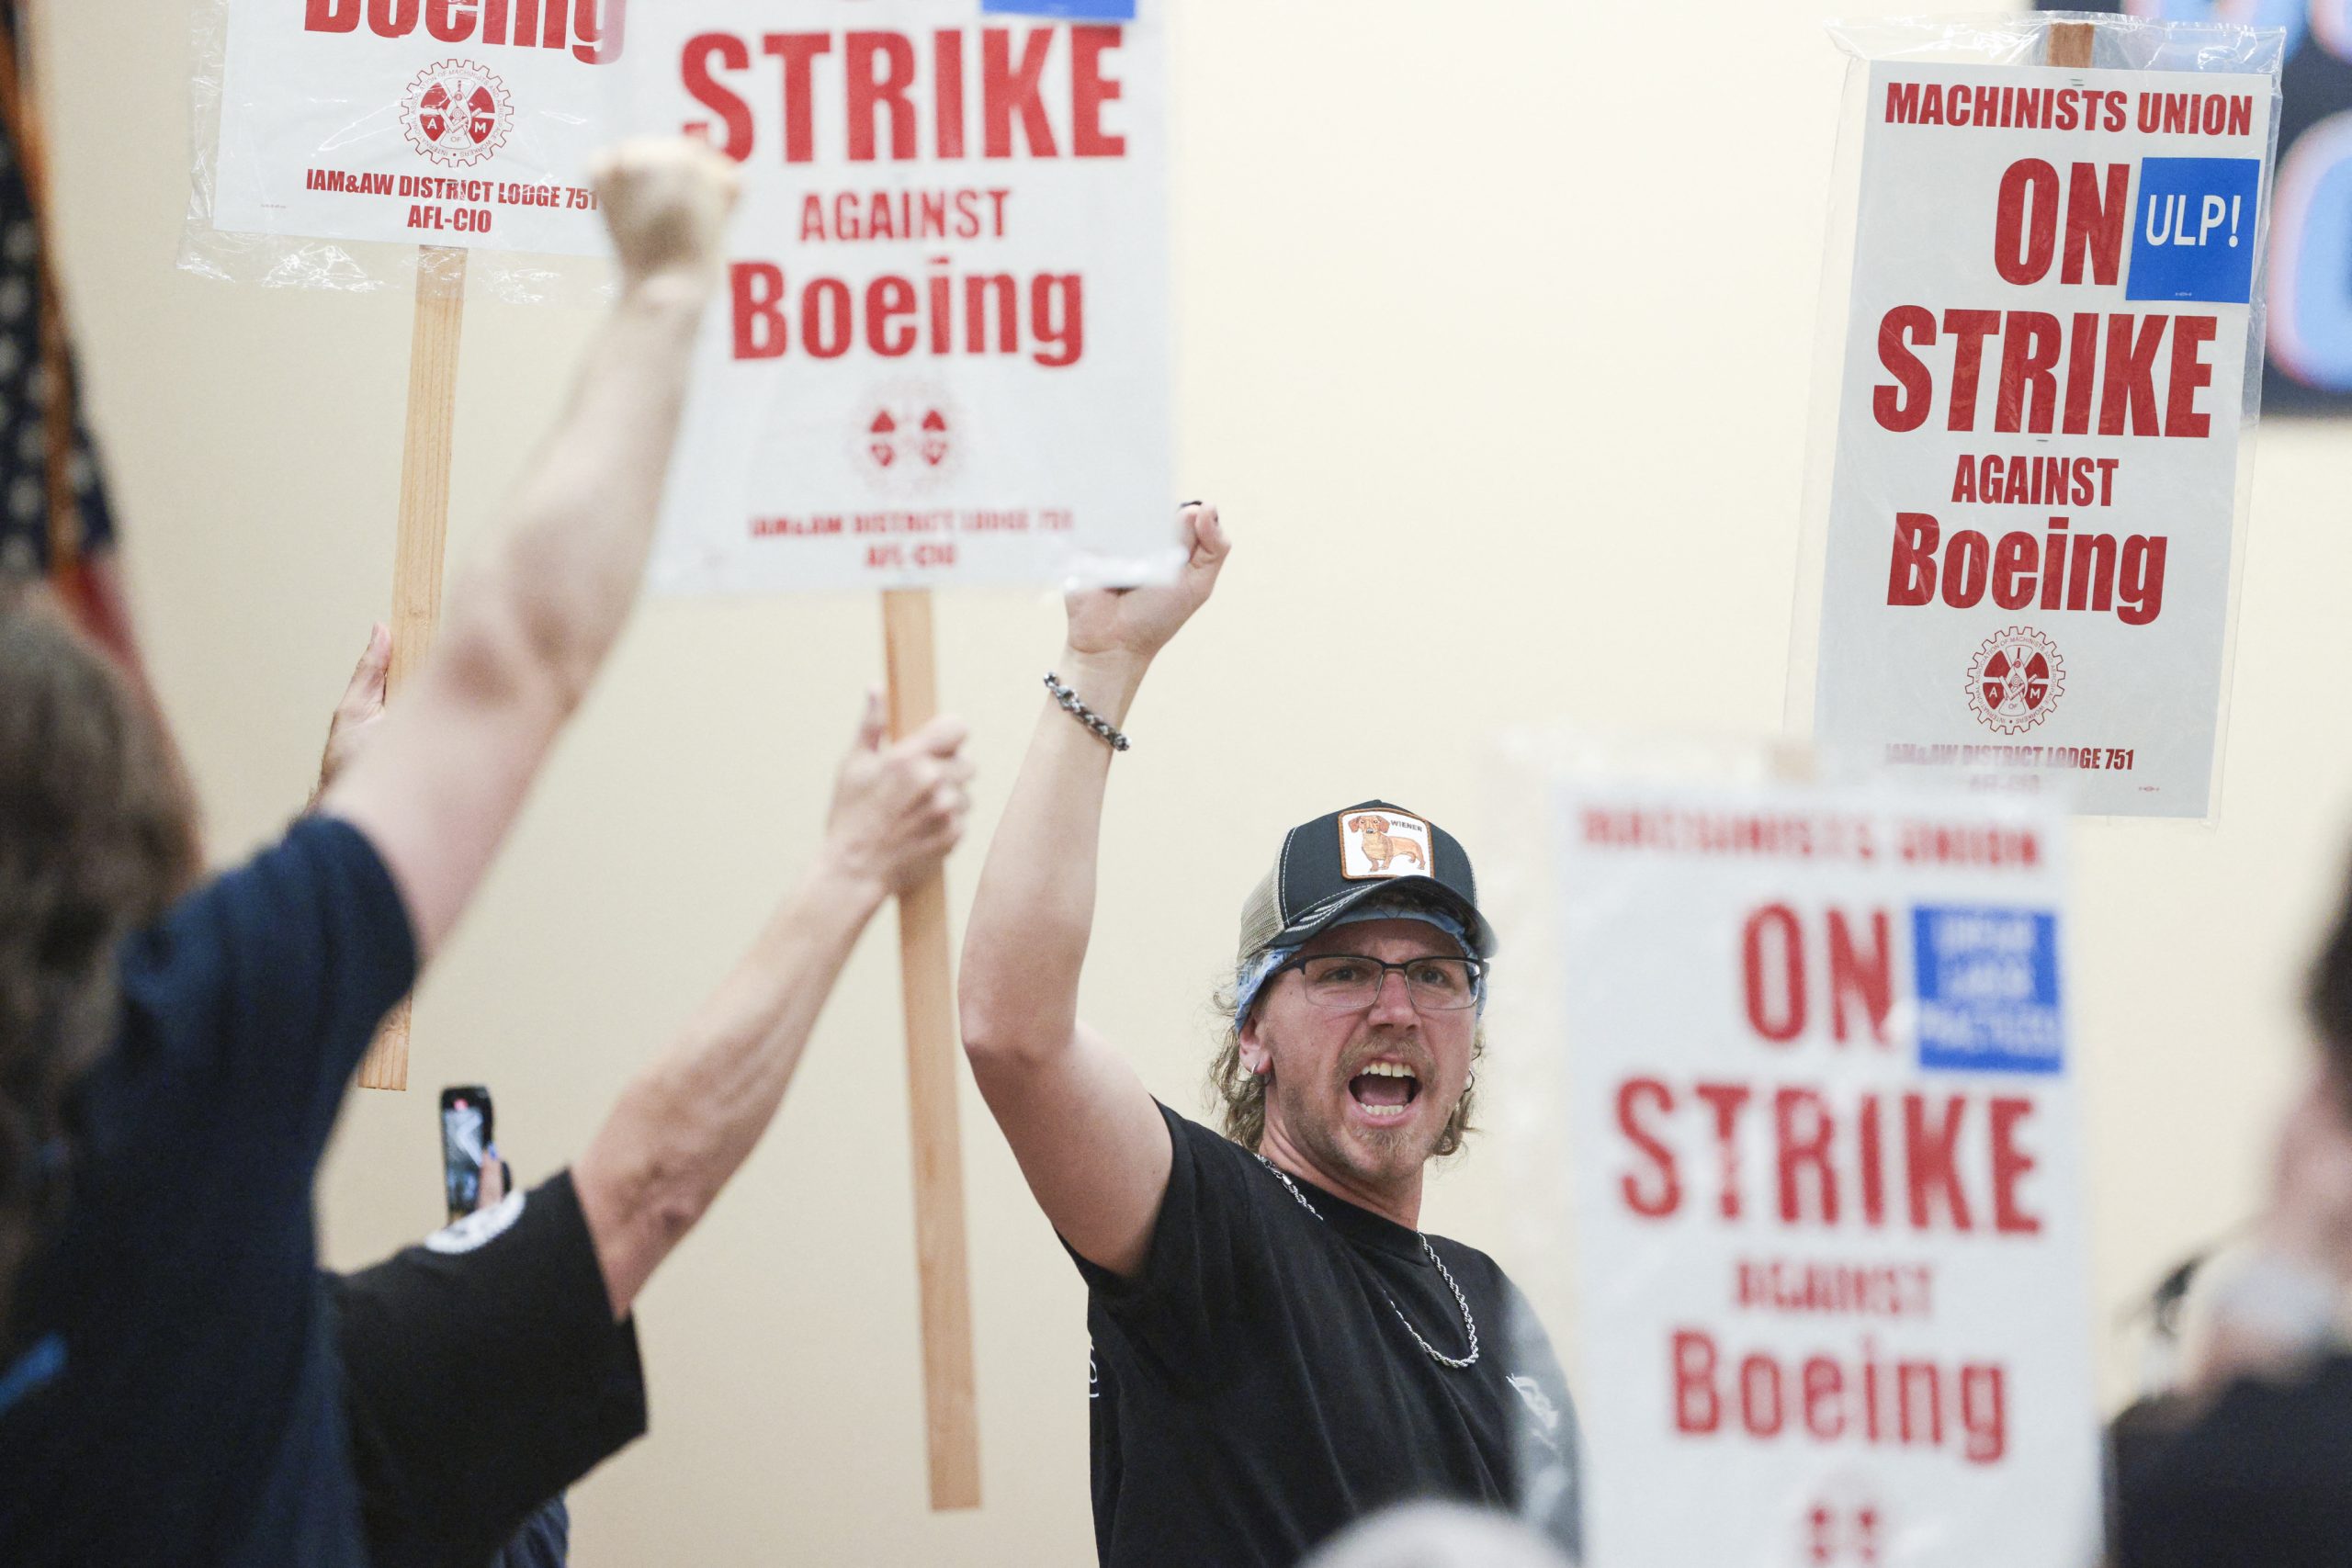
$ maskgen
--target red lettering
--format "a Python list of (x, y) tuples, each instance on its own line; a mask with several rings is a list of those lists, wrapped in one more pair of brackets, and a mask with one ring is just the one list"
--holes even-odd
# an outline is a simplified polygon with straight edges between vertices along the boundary
[(2004, 609), (2023, 608), (2033, 597), (2036, 580), (2033, 569), (2038, 558), (2038, 545), (2030, 534), (2012, 533), (2003, 536), (1996, 547), (1992, 570), (1991, 592), (1996, 604)]
[(875, 120), (877, 110), (888, 110), (890, 122), (891, 159), (907, 162), (917, 156), (916, 110), (907, 93), (915, 80), (916, 63), (912, 40), (895, 32), (851, 31), (844, 37), (850, 159), (854, 162), (874, 162), (877, 155)]
[(2169, 318), (2158, 314), (2145, 318), (2145, 326), (2134, 336), (2134, 317), (2116, 314), (2109, 321), (2106, 372), (2103, 384), (2098, 433), (2103, 435), (2125, 434), (2127, 403), (2132, 434), (2160, 434), (2152, 369)]
[(1995, 1096), (1990, 1104), (1995, 1229), (2004, 1234), (2038, 1235), (2042, 1227), (2039, 1217), (2025, 1211), (2018, 1201), (2018, 1184), (2035, 1168), (2038, 1161), (2017, 1145), (2016, 1128), (2032, 1114), (2033, 1102), (2022, 1098)]
[(1887, 1044), (1886, 1023), (1892, 1006), (1891, 940), (1889, 916), (1882, 909), (1871, 914), (1871, 945), (1867, 951), (1858, 946), (1845, 913), (1834, 908), (1828, 914), (1829, 970), (1834, 1037), (1842, 1043), (1849, 1038), (1848, 1001), (1860, 1000), (1873, 1040), (1882, 1045)]
[(2061, 189), (2056, 170), (2041, 159), (2017, 161), (2005, 172), (1998, 190), (1995, 236), (1995, 264), (2001, 278), (2022, 287), (2039, 282), (2048, 272), (2055, 251)]
[(1971, 608), (1982, 600), (1987, 581), (1990, 548), (1986, 536), (1979, 531), (1962, 529), (1954, 532), (1948, 544), (1942, 576), (1941, 596), (1946, 604), (1955, 608)]
[(801, 307), (801, 335), (805, 350), (815, 358), (836, 358), (846, 353), (853, 337), (853, 317), (850, 288), (840, 279), (822, 276), (811, 282), (803, 294)]
[(734, 355), (739, 361), (781, 357), (787, 350), (787, 327), (781, 307), (786, 284), (782, 267), (767, 263), (735, 263), (730, 268), (734, 333)]
[(1041, 95), (1042, 74), (1049, 54), (1053, 34), (1052, 28), (1031, 28), (1017, 66), (1012, 62), (1010, 29), (990, 28), (984, 32), (982, 77), (984, 155), (989, 158), (1013, 157), (1012, 120), (1017, 114), (1033, 157), (1057, 157), (1057, 148)]
[[(1835, 1122), (1826, 1102), (1818, 1093), (1810, 1089), (1783, 1088), (1775, 1094), (1774, 1110), (1777, 1142), (1780, 1214), (1785, 1224), (1801, 1224), (1812, 1217), (1826, 1225), (1836, 1225), (1838, 1216), (1838, 1183), (1830, 1155)], [(1804, 1200), (1804, 1189), (1809, 1185), (1816, 1201), (1809, 1206)], [(1802, 1179), (1809, 1170), (1813, 1179), (1809, 1183)]]
[(1777, 1435), (1784, 1424), (1784, 1416), (1781, 1372), (1778, 1361), (1768, 1354), (1752, 1354), (1742, 1362), (1739, 1375), (1742, 1424), (1752, 1438), (1769, 1438)]
[(2108, 169), (2105, 197), (2102, 200), (2097, 166), (2078, 162), (2071, 166), (2062, 281), (2070, 285), (2083, 282), (2086, 257), (2094, 282), (2104, 288), (2118, 282), (2129, 210), (2130, 164), (2110, 164)]
[(2042, 312), (2009, 311), (2006, 323), (1995, 430), (2005, 433), (2018, 433), (2030, 424), (2033, 434), (2048, 434), (2052, 430), (2059, 398), (2054, 368), (2061, 354), (2063, 333), (2056, 316)]
[(1938, 1198), (1949, 1214), (1951, 1228), (1964, 1232), (1973, 1228), (1967, 1198), (1959, 1179), (1955, 1152), (1967, 1103), (1963, 1096), (1947, 1096), (1943, 1111), (1932, 1128), (1929, 1123), (1926, 1096), (1915, 1092), (1905, 1095), (1905, 1145), (1910, 1219), (1915, 1229), (1932, 1229)]
[(1702, 1082), (1693, 1085), (1695, 1095), (1712, 1110), (1718, 1149), (1720, 1179), (1719, 1213), (1724, 1220), (1739, 1220), (1743, 1212), (1737, 1138), (1738, 1115), (1751, 1097), (1747, 1086), (1734, 1083)]
[(913, 351), (920, 334), (912, 321), (905, 319), (916, 314), (916, 294), (911, 282), (900, 276), (886, 276), (875, 279), (866, 289), (865, 303), (866, 339), (876, 355), (887, 357), (900, 357)]
[(1932, 515), (1919, 513), (1898, 513), (1894, 524), (1894, 540), (1891, 562), (1887, 602), (1890, 606), (1918, 606), (1928, 604), (1933, 597), (1937, 577), (1935, 553), (1939, 538), (1939, 525)]
[(1955, 340), (1949, 428), (1956, 432), (1973, 430), (1984, 337), (1999, 332), (2002, 319), (1998, 311), (1954, 309), (1947, 311), (1943, 319), (1943, 330)]
[(1872, 1227), (1882, 1224), (1884, 1218), (1884, 1189), (1881, 1102), (1877, 1095), (1866, 1095), (1861, 1101), (1858, 1117), (1859, 1168), (1863, 1218)]
[(682, 81), (688, 94), (718, 118), (727, 137), (718, 150), (740, 164), (748, 160), (753, 152), (755, 132), (751, 108), (744, 99), (715, 79), (710, 71), (714, 61), (728, 71), (748, 71), (752, 61), (746, 44), (731, 34), (711, 32), (695, 36), (685, 43), (682, 60)]
[(1123, 136), (1103, 133), (1101, 123), (1102, 105), (1123, 97), (1123, 84), (1102, 75), (1102, 54), (1121, 45), (1122, 32), (1117, 27), (1075, 26), (1071, 28), (1073, 88), (1072, 152), (1077, 157), (1123, 157), (1127, 148)]
[(432, 37), (445, 42), (463, 42), (472, 38), (479, 22), (479, 0), (429, 0), (424, 17), (425, 28)]
[(940, 29), (934, 33), (937, 156), (944, 161), (965, 157), (965, 94), (963, 33), (958, 29)]
[(1675, 1389), (1675, 1415), (1678, 1430), (1687, 1434), (1704, 1435), (1717, 1431), (1721, 1418), (1721, 1402), (1714, 1386), (1718, 1354), (1712, 1337), (1702, 1331), (1685, 1329), (1673, 1333), (1671, 1354)]
[(1825, 1357), (1814, 1357), (1805, 1361), (1803, 1371), (1804, 1421), (1810, 1435), (1823, 1441), (1836, 1440), (1845, 1430), (1847, 1417), (1843, 1404), (1844, 1374), (1838, 1363)]
[(2096, 376), (2098, 315), (2093, 313), (2075, 313), (2071, 320), (2071, 339), (2064, 424), (2065, 434), (2086, 434), (2090, 428), (2091, 400)]
[(1892, 432), (1904, 433), (1920, 428), (1931, 412), (1934, 386), (1932, 375), (1908, 345), (1931, 346), (1937, 342), (1934, 314), (1920, 306), (1900, 306), (1890, 310), (1883, 319), (1878, 343), (1881, 363), (1895, 378), (1896, 386), (1880, 385), (1873, 389), (1873, 414), (1880, 425)]
[(1660, 1114), (1670, 1114), (1675, 1107), (1674, 1094), (1662, 1081), (1637, 1077), (1621, 1085), (1617, 1100), (1619, 1129), (1650, 1163), (1656, 1174), (1656, 1187), (1645, 1190), (1633, 1172), (1622, 1177), (1621, 1189), (1628, 1209), (1645, 1218), (1665, 1218), (1676, 1213), (1679, 1205), (1681, 1190), (1674, 1155), (1664, 1142), (1637, 1120), (1639, 1101), (1650, 1101)]
[(763, 40), (763, 52), (784, 62), (783, 104), (786, 124), (786, 162), (801, 164), (814, 161), (813, 98), (813, 61), (832, 50), (831, 37), (820, 33), (767, 34)]
[(572, 50), (573, 56), (584, 63), (602, 64), (618, 61), (624, 50), (628, 0), (576, 0), (573, 23), (579, 41)]
[(2210, 417), (2195, 410), (2196, 393), (2211, 383), (2212, 367), (2201, 358), (2200, 346), (2214, 340), (2218, 328), (2215, 317), (2184, 316), (2177, 319), (2174, 332), (2165, 434), (2169, 437), (2205, 438), (2210, 433)]
[(419, 20), (420, 0), (368, 0), (368, 19), (370, 29), (381, 37), (389, 39), (404, 38), (413, 31)]
[[(1807, 1010), (1801, 931), (1795, 912), (1784, 904), (1772, 904), (1754, 913), (1747, 923), (1743, 937), (1743, 974), (1747, 1016), (1752, 1027), (1765, 1039), (1780, 1044), (1794, 1041), (1804, 1030)], [(1765, 945), (1767, 932), (1778, 933), (1780, 982), (1779, 1008), (1773, 1009), (1768, 980)]]

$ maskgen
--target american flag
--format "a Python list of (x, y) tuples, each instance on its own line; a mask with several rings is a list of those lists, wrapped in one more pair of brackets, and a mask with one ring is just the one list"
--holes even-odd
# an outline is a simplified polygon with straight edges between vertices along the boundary
[(45, 149), (27, 52), (28, 39), (21, 0), (0, 0), (0, 578), (45, 578), (79, 625), (119, 659), (135, 678), (141, 674), (115, 558), (115, 528), (92, 442), (82, 417), (74, 365), (59, 288), (50, 263)]

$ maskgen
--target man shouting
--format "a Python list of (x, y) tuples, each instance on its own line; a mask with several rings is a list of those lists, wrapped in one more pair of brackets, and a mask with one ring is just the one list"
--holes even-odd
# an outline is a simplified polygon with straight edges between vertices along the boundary
[(1068, 645), (1048, 679), (1049, 697), (987, 862), (968, 928), (961, 989), (963, 1034), (978, 1084), (1038, 1200), (1087, 1280), (1096, 1372), (1092, 1469), (1098, 1551), (1106, 1566), (1204, 1562), (1287, 1568), (1359, 1515), (1402, 1498), (1438, 1497), (1540, 1510), (1574, 1546), (1574, 1427), (1555, 1362), (1510, 1282), (1484, 1253), (1417, 1230), (1427, 1163), (1458, 1149), (1469, 1121), (1492, 935), (1478, 909), (1469, 857), (1448, 833), (1398, 807), (1371, 801), (1292, 829), (1244, 908), (1217, 1084), (1227, 1107), (1223, 1137), (1156, 1103), (1121, 1056), (1075, 1018), (1076, 995), (1091, 928), (1100, 811), (1128, 710), (1154, 656), (1209, 596), (1229, 547), (1213, 507), (1184, 513), (1190, 560), (1172, 586), (1071, 595)]

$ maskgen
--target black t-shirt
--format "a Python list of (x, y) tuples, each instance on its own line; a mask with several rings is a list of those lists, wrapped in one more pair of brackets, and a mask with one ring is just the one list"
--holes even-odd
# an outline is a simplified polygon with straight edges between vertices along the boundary
[(125, 945), (119, 958), (123, 1010), (115, 1047), (88, 1072), (68, 1106), (75, 1134), (71, 1210), (58, 1233), (28, 1266), (0, 1366), (45, 1357), (51, 1373), (0, 1411), (0, 1562), (17, 1568), (54, 1565), (294, 1564), (315, 1568), (363, 1563), (326, 1296), (316, 1264), (311, 1188), (344, 1091), (381, 1017), (413, 981), (417, 956), (402, 902), (380, 858), (351, 825), (316, 818), (295, 825), (281, 844), (199, 889)]
[(1125, 1280), (1082, 1260), (1093, 1346), (1092, 1473), (1098, 1554), (1110, 1568), (1154, 1564), (1290, 1568), (1328, 1536), (1386, 1503), (1430, 1496), (1514, 1507), (1533, 1492), (1574, 1546), (1575, 1422), (1567, 1391), (1551, 1350), (1516, 1289), (1489, 1257), (1451, 1240), (1430, 1238), (1466, 1299), (1478, 1333), (1479, 1359), (1464, 1371), (1441, 1365), (1409, 1334), (1398, 1313), (1438, 1351), (1460, 1359), (1469, 1348), (1461, 1309), (1414, 1232), (1299, 1180), (1316, 1218), (1252, 1153), (1162, 1107), (1173, 1145), (1169, 1186), (1141, 1272)]
[(2335, 1568), (2352, 1561), (2352, 1356), (2337, 1355), (2316, 1364), (2306, 1376), (2286, 1383), (2248, 1379), (2231, 1385), (2208, 1408), (2171, 1423), (2153, 1416), (2117, 1432), (2116, 1561), (2120, 1568), (2211, 1568), (2217, 1564), (2260, 1564), (2264, 1568)]
[[(549, 1519), (528, 1520), (560, 1493), (646, 1430), (645, 1392), (633, 1320), (615, 1321), (589, 1230), (568, 1172), (526, 1193), (517, 1193), (372, 1268), (333, 1280), (354, 1464), (372, 1568), (484, 1568), (505, 1546), (508, 1568), (546, 1562)], [(561, 1562), (562, 1528), (556, 1528), (554, 1562)]]

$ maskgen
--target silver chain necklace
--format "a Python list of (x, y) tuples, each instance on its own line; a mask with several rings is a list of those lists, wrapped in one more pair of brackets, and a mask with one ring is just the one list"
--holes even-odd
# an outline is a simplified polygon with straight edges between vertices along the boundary
[[(1416, 1344), (1433, 1360), (1453, 1370), (1466, 1370), (1477, 1362), (1480, 1353), (1478, 1332), (1466, 1297), (1425, 1235), (1416, 1231), (1417, 1239), (1456, 1301), (1467, 1334), (1468, 1354), (1464, 1359), (1447, 1356), (1430, 1344), (1412, 1325), (1384, 1287), (1380, 1293)], [(1324, 1224), (1329, 1224), (1288, 1175), (1261, 1154), (1253, 1156), (1272, 1174), (1306, 1211)]]

